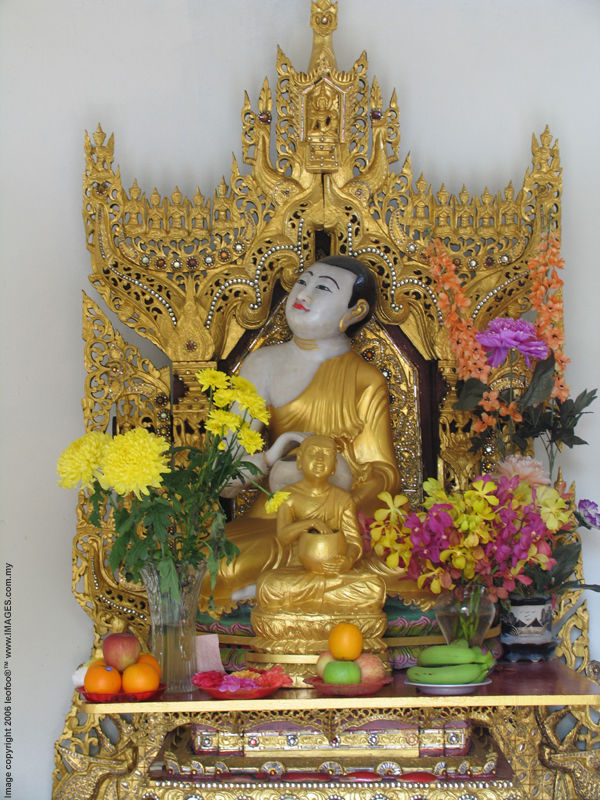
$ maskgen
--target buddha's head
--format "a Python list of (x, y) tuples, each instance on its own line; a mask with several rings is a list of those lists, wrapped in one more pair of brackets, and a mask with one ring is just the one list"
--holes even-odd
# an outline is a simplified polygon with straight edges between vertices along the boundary
[(290, 328), (295, 335), (302, 338), (319, 340), (344, 334), (350, 338), (369, 319), (374, 309), (376, 297), (375, 281), (369, 269), (359, 260), (344, 255), (334, 255), (319, 260), (303, 272), (290, 292), (286, 304), (286, 317)]
[(335, 442), (331, 437), (324, 435), (311, 435), (304, 439), (299, 445), (297, 453), (297, 468), (308, 478), (320, 482), (328, 482), (329, 478), (336, 473), (337, 451)]

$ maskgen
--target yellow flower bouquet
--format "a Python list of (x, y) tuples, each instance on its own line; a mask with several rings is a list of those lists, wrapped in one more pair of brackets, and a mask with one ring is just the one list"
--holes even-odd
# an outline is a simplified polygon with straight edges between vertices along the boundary
[[(96, 431), (89, 432), (71, 444), (58, 459), (59, 485), (69, 489), (80, 485), (88, 492), (92, 510), (89, 521), (100, 526), (102, 511), (112, 508), (116, 536), (108, 559), (112, 570), (122, 567), (128, 577), (139, 582), (143, 568), (153, 563), (159, 576), (161, 592), (177, 599), (179, 591), (177, 567), (184, 565), (196, 568), (206, 563), (213, 587), (221, 559), (232, 560), (238, 550), (225, 536), (225, 516), (219, 500), (221, 493), (231, 480), (242, 479), (262, 488), (251, 476), (260, 477), (260, 470), (245, 457), (262, 449), (264, 441), (252, 422), (268, 423), (269, 415), (263, 400), (249, 381), (214, 369), (204, 369), (196, 377), (204, 392), (208, 392), (209, 406), (202, 443), (198, 446), (174, 447), (164, 438), (140, 426), (114, 436)], [(268, 510), (274, 512), (286, 493), (277, 493), (268, 500)]]

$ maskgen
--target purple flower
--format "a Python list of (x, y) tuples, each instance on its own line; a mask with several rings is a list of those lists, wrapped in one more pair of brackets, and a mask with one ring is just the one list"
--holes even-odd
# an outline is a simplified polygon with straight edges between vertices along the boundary
[(476, 338), (487, 350), (488, 363), (493, 367), (497, 367), (505, 361), (509, 350), (515, 349), (524, 356), (527, 366), (531, 366), (531, 358), (542, 359), (546, 358), (548, 351), (547, 343), (537, 335), (534, 324), (522, 319), (507, 318), (493, 319), (486, 329), (476, 333)]
[(578, 504), (578, 511), (584, 525), (590, 528), (600, 528), (600, 510), (597, 504), (593, 501), (586, 499), (581, 499)]

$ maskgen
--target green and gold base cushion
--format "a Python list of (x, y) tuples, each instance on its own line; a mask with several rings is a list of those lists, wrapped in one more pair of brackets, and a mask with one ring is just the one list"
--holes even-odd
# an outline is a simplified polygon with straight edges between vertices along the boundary
[[(420, 647), (443, 642), (435, 617), (433, 609), (424, 610), (413, 604), (407, 603), (398, 598), (388, 598), (384, 609), (387, 619), (387, 624), (383, 639), (388, 648), (390, 664), (395, 669), (401, 669), (415, 663), (416, 653)], [(227, 670), (244, 668), (246, 661), (246, 654), (251, 648), (255, 634), (251, 622), (251, 602), (247, 601), (232, 612), (214, 620), (210, 615), (199, 613), (197, 619), (197, 633), (215, 633), (219, 635), (222, 659)]]

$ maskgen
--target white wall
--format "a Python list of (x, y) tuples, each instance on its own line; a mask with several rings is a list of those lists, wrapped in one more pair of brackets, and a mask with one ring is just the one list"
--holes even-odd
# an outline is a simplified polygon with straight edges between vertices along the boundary
[[(3, 560), (13, 564), (12, 670), (15, 800), (50, 797), (54, 740), (60, 735), (71, 698), (70, 672), (89, 652), (92, 625), (71, 596), (71, 542), (74, 529), (74, 495), (56, 487), (55, 460), (61, 449), (83, 432), (80, 402), (83, 390), (81, 291), (88, 288), (89, 262), (80, 215), (84, 133), (101, 122), (106, 132), (115, 132), (116, 155), (126, 187), (136, 176), (143, 189), (170, 193), (176, 184), (190, 196), (197, 185), (208, 196), (224, 174), (228, 177), (232, 151), (240, 156), (240, 112), (245, 88), (255, 102), (265, 74), (274, 85), (277, 42), (299, 70), (306, 68), (310, 51), (309, 0), (5, 0), (0, 6), (1, 100), (0, 104), (1, 378), (2, 473), (0, 506)], [(559, 141), (564, 175), (563, 216), (567, 350), (573, 361), (568, 376), (574, 391), (600, 385), (598, 308), (600, 276), (595, 240), (599, 211), (600, 5), (594, 0), (369, 0), (339, 0), (339, 27), (334, 39), (339, 67), (348, 68), (364, 48), (368, 51), (371, 78), (377, 75), (386, 101), (396, 87), (401, 115), (401, 158), (410, 150), (416, 176), (422, 171), (436, 190), (443, 180), (454, 193), (465, 183), (472, 193), (520, 183), (530, 160), (531, 133), (540, 134), (547, 122)], [(600, 499), (600, 413), (586, 417), (579, 430), (590, 443), (563, 458), (566, 476), (577, 481), (580, 496)], [(600, 581), (600, 534), (584, 534), (587, 578)], [(600, 635), (593, 635), (592, 655), (600, 658)], [(593, 616), (600, 616), (600, 602), (593, 601)]]

